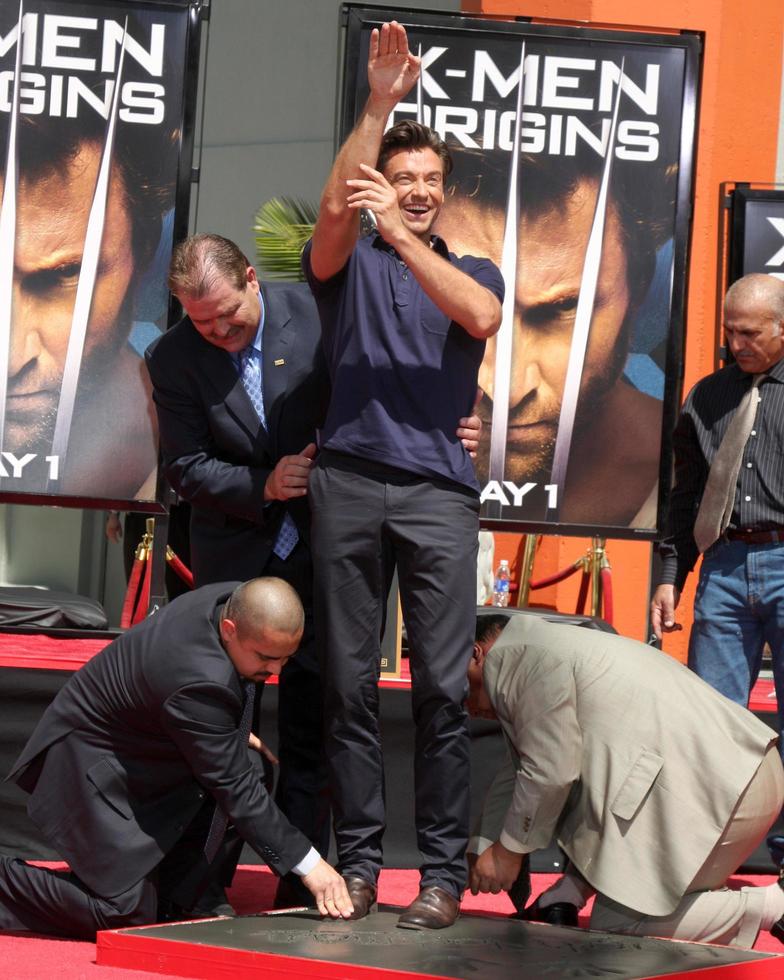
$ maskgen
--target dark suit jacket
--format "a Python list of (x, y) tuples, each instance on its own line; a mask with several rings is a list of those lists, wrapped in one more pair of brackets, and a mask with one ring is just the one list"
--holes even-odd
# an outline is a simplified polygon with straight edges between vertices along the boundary
[(177, 493), (192, 504), (191, 533), (192, 564), (197, 585), (230, 578), (245, 580), (262, 574), (287, 507), (305, 540), (309, 541), (309, 516), (307, 498), (264, 506), (263, 492), (267, 478), (281, 456), (296, 454), (315, 439), (315, 430), (322, 422), (329, 395), (329, 382), (320, 342), (320, 323), (309, 289), (305, 284), (272, 283), (261, 287), (266, 311), (263, 339), (263, 387), (267, 429), (262, 429), (230, 355), (204, 340), (186, 317), (151, 346), (146, 354), (158, 414), (161, 446), (166, 475)]
[(306, 856), (311, 843), (289, 824), (266, 793), (237, 730), (243, 705), (242, 681), (220, 643), (217, 628), (218, 612), (233, 588), (232, 582), (208, 586), (179, 598), (120, 637), (73, 675), (46, 711), (9, 776), (31, 795), (27, 812), (81, 880), (102, 897), (120, 894), (149, 873), (175, 844), (210, 793), (244, 838), (274, 870), (283, 875)]

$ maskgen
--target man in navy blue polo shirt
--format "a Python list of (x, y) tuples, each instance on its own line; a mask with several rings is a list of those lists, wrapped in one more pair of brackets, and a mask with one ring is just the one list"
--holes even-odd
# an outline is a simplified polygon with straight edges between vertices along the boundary
[[(399, 925), (410, 928), (440, 928), (454, 923), (467, 876), (465, 858), (469, 812), (469, 748), (465, 708), (467, 666), (472, 650), (478, 517), (478, 486), (469, 456), (454, 433), (454, 419), (469, 414), (486, 340), (500, 328), (503, 280), (490, 260), (451, 255), (443, 241), (429, 233), (444, 200), (444, 181), (451, 167), (448, 150), (436, 133), (416, 123), (402, 122), (383, 135), (389, 114), (417, 81), (420, 61), (409, 52), (405, 29), (394, 22), (372, 32), (368, 68), (370, 95), (360, 120), (338, 155), (323, 195), (318, 220), (302, 260), (321, 315), (324, 348), (332, 383), (332, 397), (310, 486), (315, 574), (316, 621), (325, 655), (327, 753), (331, 770), (339, 862), (358, 919), (375, 903), (385, 820), (383, 774), (377, 715), (380, 641), (387, 595), (396, 565), (410, 650), (415, 726), (415, 808), (418, 843), (423, 858), (419, 896), (400, 916)], [(363, 207), (375, 214), (378, 232), (359, 240), (359, 213)]]

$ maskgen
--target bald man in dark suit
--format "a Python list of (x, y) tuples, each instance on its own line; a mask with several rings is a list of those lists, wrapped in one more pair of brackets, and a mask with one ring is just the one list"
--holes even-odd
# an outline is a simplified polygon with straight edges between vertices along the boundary
[[(286, 819), (266, 793), (249, 758), (243, 715), (248, 710), (249, 684), (280, 672), (301, 641), (304, 612), (295, 591), (282, 580), (270, 578), (208, 586), (182, 597), (118, 638), (71, 677), (47, 710), (9, 776), (30, 794), (28, 813), (51, 844), (70, 865), (70, 873), (54, 872), (11, 858), (0, 858), (0, 928), (29, 930), (85, 939), (93, 938), (97, 930), (155, 922), (160, 900), (159, 881), (166, 881), (165, 866), (186, 845), (196, 857), (185, 878), (176, 883), (175, 902), (185, 908), (192, 904), (220, 848), (227, 822), (279, 874), (295, 871), (315, 898), (323, 915), (348, 915), (352, 907), (341, 878)], [(194, 828), (201, 835), (198, 849), (193, 849)]]

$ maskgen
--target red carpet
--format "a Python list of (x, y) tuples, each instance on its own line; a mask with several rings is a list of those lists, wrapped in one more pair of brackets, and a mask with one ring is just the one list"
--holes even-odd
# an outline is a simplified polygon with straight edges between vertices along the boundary
[[(159, 974), (97, 966), (95, 962), (95, 944), (20, 935), (0, 935), (0, 977), (8, 980), (151, 980)], [(31, 634), (0, 634), (0, 666), (75, 670), (106, 645), (107, 639), (68, 639)], [(275, 886), (275, 877), (263, 867), (247, 866), (240, 869), (229, 898), (240, 915), (270, 909)], [(415, 872), (391, 870), (382, 873), (380, 884), (380, 902), (393, 905), (407, 905), (416, 894), (418, 878)], [(507, 896), (468, 896), (462, 902), (465, 909), (502, 915), (512, 911)], [(772, 695), (772, 681), (759, 681), (753, 692), (750, 706), (757, 711), (775, 711), (775, 699)], [(784, 948), (767, 933), (762, 933), (755, 947), (758, 951), (784, 952)], [(554, 875), (533, 875), (533, 897), (551, 884)], [(745, 884), (768, 884), (774, 879), (760, 876), (731, 880), (730, 886), (740, 887)], [(581, 925), (587, 925), (587, 910), (581, 918)], [(392, 684), (406, 684), (409, 678), (405, 678)]]
[[(67, 638), (34, 633), (0, 633), (0, 667), (14, 667), (46, 669), (76, 670), (107, 645), (109, 640), (105, 638)], [(772, 680), (762, 679), (755, 684), (751, 694), (749, 708), (756, 712), (776, 712), (776, 701)], [(381, 681), (384, 687), (410, 687), (410, 672), (408, 659), (403, 657), (400, 678)], [(277, 679), (273, 676), (268, 683), (276, 683)]]
[(0, 667), (14, 667), (46, 669), (77, 670), (110, 642), (107, 638), (82, 638), (56, 637), (33, 633), (0, 633)]
[[(152, 980), (164, 975), (139, 971), (97, 966), (95, 962), (95, 945), (91, 943), (49, 939), (36, 936), (0, 935), (0, 975), (6, 980)], [(275, 877), (265, 868), (254, 866), (242, 866), (229, 893), (233, 905), (240, 915), (270, 909), (275, 886)], [(407, 905), (416, 894), (418, 879), (415, 871), (388, 870), (381, 873), (379, 898), (383, 904)], [(512, 910), (507, 896), (484, 895), (475, 897), (468, 894), (463, 902), (462, 908), (496, 914), (505, 914)], [(784, 952), (784, 948), (765, 932), (759, 939), (754, 949), (771, 952)], [(534, 897), (551, 884), (555, 875), (533, 875), (533, 893)], [(760, 876), (732, 879), (731, 886), (738, 887), (748, 884), (769, 884), (773, 879)], [(581, 918), (581, 925), (587, 925), (588, 911)]]

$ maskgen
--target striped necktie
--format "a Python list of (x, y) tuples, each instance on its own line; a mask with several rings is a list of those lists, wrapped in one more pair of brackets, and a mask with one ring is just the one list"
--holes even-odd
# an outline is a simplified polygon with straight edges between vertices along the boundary
[(707, 550), (726, 530), (733, 510), (736, 488), (744, 451), (753, 426), (760, 398), (758, 388), (764, 374), (753, 375), (751, 385), (739, 404), (721, 442), (711, 465), (694, 526), (694, 539), (701, 553)]

